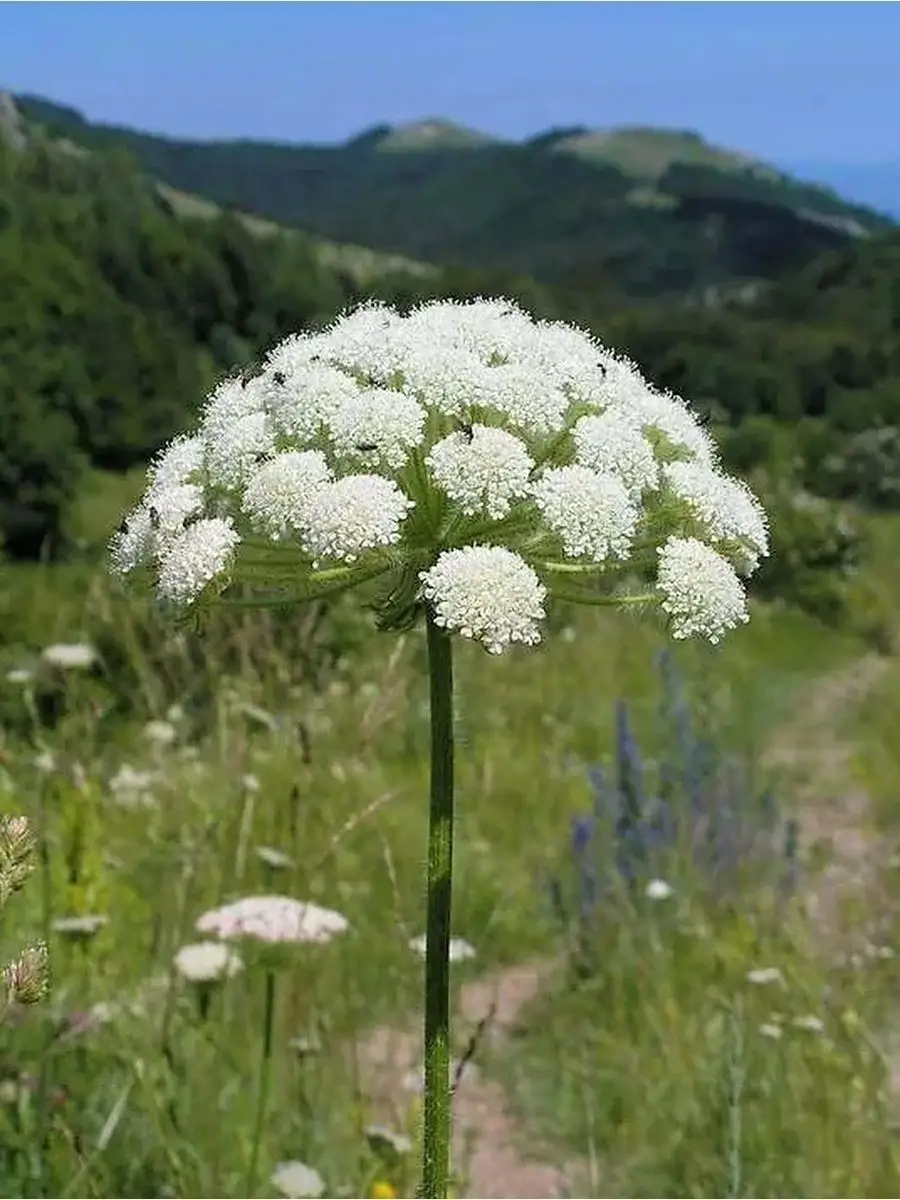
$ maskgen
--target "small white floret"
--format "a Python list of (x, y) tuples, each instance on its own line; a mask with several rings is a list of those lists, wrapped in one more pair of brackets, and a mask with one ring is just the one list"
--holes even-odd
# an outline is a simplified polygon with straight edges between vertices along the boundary
[(454, 432), (434, 445), (425, 462), (435, 481), (453, 502), (467, 515), (485, 514), (493, 519), (500, 519), (508, 513), (513, 501), (526, 495), (534, 463), (522, 441), (506, 430), (475, 424), (470, 433)]
[(421, 574), (423, 597), (432, 604), (437, 624), (464, 637), (480, 640), (490, 653), (501, 653), (510, 643), (517, 642), (532, 645), (540, 641), (546, 591), (535, 572), (520, 556), (502, 546), (469, 546), (442, 553), (431, 569)]
[(614, 410), (601, 415), (586, 416), (576, 422), (573, 429), (575, 448), (575, 463), (599, 472), (618, 475), (631, 495), (638, 497), (646, 490), (656, 487), (659, 479), (659, 465), (648, 440), (634, 422)]
[(160, 564), (158, 591), (161, 598), (179, 604), (188, 604), (196, 600), (206, 586), (225, 571), (235, 552), (240, 540), (230, 518), (212, 518), (201, 520), (185, 529), (170, 545)]
[(741, 581), (729, 563), (706, 544), (692, 538), (669, 537), (659, 551), (658, 586), (664, 597), (662, 608), (670, 615), (672, 635), (678, 640), (699, 634), (715, 644), (729, 631), (748, 620), (746, 597)]
[(707, 536), (717, 540), (739, 541), (745, 549), (743, 565), (748, 570), (755, 568), (760, 558), (768, 553), (768, 532), (766, 516), (758, 500), (743, 482), (725, 475), (700, 462), (694, 460), (669, 463), (664, 469), (666, 480), (675, 493), (688, 504), (704, 527)]
[(251, 477), (243, 496), (242, 507), (255, 527), (273, 539), (281, 539), (291, 532), (298, 532), (303, 528), (310, 504), (321, 489), (330, 482), (332, 477), (325, 457), (320, 450), (282, 452), (261, 465)]
[(402, 469), (410, 450), (421, 442), (426, 419), (425, 408), (411, 396), (385, 388), (372, 388), (358, 391), (356, 395), (343, 401), (328, 419), (329, 432), (338, 455), (373, 466), (380, 465), (392, 471)]
[(303, 539), (304, 546), (314, 558), (334, 558), (350, 563), (366, 551), (393, 544), (399, 540), (401, 524), (414, 504), (394, 482), (379, 475), (350, 475), (322, 488), (313, 499), (307, 511)]
[(560, 539), (566, 554), (572, 557), (586, 557), (598, 563), (625, 555), (631, 544), (640, 514), (621, 479), (613, 475), (601, 474), (586, 467), (576, 465), (550, 469), (533, 485), (532, 494), (549, 527)]

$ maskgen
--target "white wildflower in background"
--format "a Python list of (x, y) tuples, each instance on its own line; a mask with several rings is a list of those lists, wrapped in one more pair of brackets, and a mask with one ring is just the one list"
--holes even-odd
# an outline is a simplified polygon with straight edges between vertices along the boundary
[(299, 1161), (290, 1161), (276, 1165), (271, 1177), (271, 1183), (281, 1194), (291, 1200), (305, 1200), (305, 1198), (318, 1198), (324, 1195), (325, 1185), (321, 1175), (314, 1169)]
[(648, 899), (656, 901), (668, 899), (674, 895), (674, 889), (670, 884), (663, 880), (659, 879), (650, 880), (645, 889), (645, 895)]
[(34, 672), (26, 668), (13, 668), (6, 672), (6, 681), (15, 684), (24, 685), (32, 681), (34, 677)]
[(126, 763), (121, 765), (109, 781), (109, 788), (115, 802), (123, 808), (150, 808), (156, 803), (151, 789), (157, 780), (154, 772), (138, 770)]
[(149, 721), (144, 727), (143, 735), (146, 740), (158, 747), (169, 747), (177, 740), (177, 730), (171, 722), (157, 719)]
[(69, 670), (90, 669), (97, 660), (97, 654), (94, 648), (88, 644), (78, 643), (59, 643), (47, 646), (42, 653), (42, 658), (46, 663), (63, 671)]
[(767, 967), (751, 969), (747, 974), (746, 978), (748, 983), (761, 986), (773, 984), (779, 984), (784, 985), (784, 978), (781, 970), (775, 967)]
[[(476, 954), (474, 947), (465, 939), (452, 937), (449, 944), (449, 957), (451, 962), (465, 961), (474, 958)], [(426, 951), (426, 938), (424, 934), (410, 940), (409, 947), (417, 954), (424, 956)]]
[(187, 982), (197, 984), (209, 984), (235, 975), (243, 969), (243, 963), (238, 954), (230, 947), (218, 942), (205, 941), (184, 946), (175, 954), (173, 962), (177, 973)]
[(812, 1015), (806, 1015), (794, 1019), (792, 1022), (793, 1027), (797, 1029), (817, 1034), (823, 1033), (825, 1029), (825, 1024), (819, 1017)]
[(444, 628), (482, 642), (491, 652), (539, 642), (547, 605), (554, 599), (619, 602), (623, 582), (643, 577), (677, 637), (700, 636), (716, 641), (748, 618), (741, 574), (749, 574), (769, 549), (765, 515), (749, 489), (722, 473), (708, 431), (680, 398), (653, 388), (634, 365), (578, 328), (534, 320), (509, 300), (427, 302), (403, 317), (380, 304), (366, 304), (319, 333), (292, 335), (271, 351), (255, 376), (226, 379), (209, 395), (195, 435), (177, 439), (151, 464), (146, 494), (112, 541), (112, 565), (123, 574), (149, 567), (160, 598), (179, 607), (231, 594), (231, 588), (266, 588), (264, 601), (295, 600), (362, 584), (372, 587), (380, 627), (399, 629), (413, 624), (427, 605)]
[(349, 922), (340, 914), (312, 903), (301, 902), (289, 897), (274, 895), (263, 895), (246, 897), (206, 913), (198, 919), (195, 927), (199, 933), (214, 934), (226, 940), (248, 938), (271, 943), (326, 943), (349, 929)]
[(53, 920), (51, 927), (54, 932), (63, 937), (73, 941), (88, 941), (97, 935), (109, 922), (108, 916), (101, 914), (88, 914), (84, 915), (64, 917)]
[(257, 856), (264, 865), (273, 870), (287, 870), (294, 866), (294, 860), (284, 852), (269, 846), (258, 846), (255, 851)]
[(760, 1035), (771, 1040), (780, 1040), (784, 1034), (781, 1026), (773, 1022), (765, 1022), (759, 1026), (759, 1031)]

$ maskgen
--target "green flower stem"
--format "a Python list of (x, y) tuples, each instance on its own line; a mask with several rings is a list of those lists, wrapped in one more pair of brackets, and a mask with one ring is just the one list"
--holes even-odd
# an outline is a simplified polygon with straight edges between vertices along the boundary
[(554, 599), (590, 606), (607, 607), (626, 607), (630, 605), (640, 605), (659, 602), (659, 595), (652, 593), (637, 595), (594, 595), (586, 591), (578, 592), (568, 592), (554, 588), (553, 593)]
[(451, 922), (453, 810), (454, 788), (452, 644), (449, 635), (435, 623), (430, 609), (427, 616), (427, 640), (430, 689), (431, 757), (430, 805), (427, 862), (427, 911), (425, 981), (425, 1073), (422, 1183), (418, 1196), (432, 1200), (443, 1200), (447, 1197), (451, 1135), (449, 953)]
[(251, 1198), (254, 1194), (263, 1127), (270, 1083), (275, 1002), (275, 970), (269, 967), (266, 972), (263, 1038), (262, 1051), (259, 1072), (257, 1104), (250, 1158), (243, 1192), (246, 1197)]

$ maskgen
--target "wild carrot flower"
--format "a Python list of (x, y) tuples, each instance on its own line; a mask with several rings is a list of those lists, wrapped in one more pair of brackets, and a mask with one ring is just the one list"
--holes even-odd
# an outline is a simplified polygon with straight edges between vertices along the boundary
[(264, 895), (246, 897), (204, 914), (195, 922), (198, 932), (217, 935), (225, 940), (244, 938), (271, 943), (324, 943), (349, 929), (349, 923), (341, 914), (312, 903), (298, 901), (286, 896)]
[(316, 1170), (299, 1161), (292, 1161), (278, 1164), (272, 1174), (271, 1181), (273, 1186), (284, 1196), (292, 1200), (302, 1200), (302, 1198), (317, 1198), (323, 1196), (325, 1189), (324, 1181)]
[[(765, 516), (747, 488), (724, 475), (708, 432), (680, 398), (650, 386), (635, 365), (572, 326), (536, 321), (508, 300), (432, 301), (403, 317), (379, 304), (364, 305), (321, 332), (290, 336), (270, 353), (256, 377), (225, 379), (208, 397), (194, 435), (174, 441), (151, 466), (145, 496), (123, 523), (111, 546), (112, 562), (121, 574), (148, 572), (160, 600), (176, 609), (221, 600), (266, 606), (305, 601), (358, 586), (367, 590), (380, 630), (402, 631), (426, 621), (431, 686), (432, 763), (426, 968), (426, 1079), (422, 1196), (446, 1195), (449, 1147), (448, 977), (453, 811), (452, 634), (477, 641), (492, 653), (540, 643), (548, 607), (556, 600), (612, 605), (655, 603), (676, 637), (701, 636), (715, 642), (748, 619), (743, 582), (768, 550)], [(232, 910), (221, 927), (266, 930), (292, 926), (293, 916), (237, 916)]]
[(47, 646), (42, 653), (43, 660), (49, 665), (64, 671), (69, 670), (88, 669), (93, 666), (97, 658), (97, 653), (91, 645), (78, 643), (60, 643)]
[(229, 947), (217, 942), (203, 941), (182, 946), (174, 957), (174, 965), (177, 972), (186, 982), (201, 985), (214, 983), (238, 973), (244, 965), (236, 952)]
[(746, 976), (747, 982), (759, 986), (763, 986), (771, 984), (777, 984), (784, 985), (784, 980), (783, 975), (780, 969), (775, 967), (767, 967), (763, 968), (756, 968), (749, 971)]
[(109, 919), (105, 914), (86, 914), (88, 915), (72, 916), (57, 918), (52, 923), (53, 931), (63, 937), (72, 941), (87, 942), (97, 935), (108, 923)]

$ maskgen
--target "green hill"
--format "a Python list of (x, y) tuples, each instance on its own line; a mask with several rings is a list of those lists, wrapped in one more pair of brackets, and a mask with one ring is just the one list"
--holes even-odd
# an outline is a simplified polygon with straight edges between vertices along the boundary
[(27, 122), (15, 124), (8, 106), (0, 112), (0, 436), (0, 549), (18, 557), (53, 548), (59, 538), (62, 515), (86, 464), (119, 471), (142, 462), (187, 422), (188, 411), (215, 376), (290, 332), (329, 319), (387, 276), (395, 288), (429, 277), (427, 268), (353, 247), (333, 245), (234, 214), (149, 179), (123, 151), (89, 152), (39, 136)]
[(521, 144), (504, 142), (434, 117), (402, 127), (377, 126), (343, 144), (328, 147), (247, 141), (189, 142), (91, 122), (74, 110), (26, 95), (16, 100), (23, 114), (59, 135), (91, 148), (127, 148), (147, 172), (177, 189), (323, 237), (434, 263), (526, 273), (548, 282), (594, 279), (636, 297), (694, 295), (720, 285), (776, 279), (827, 251), (891, 226), (888, 218), (845, 201), (828, 189), (798, 181), (744, 155), (710, 145), (695, 133), (642, 128), (593, 131), (582, 128), (550, 131)]

